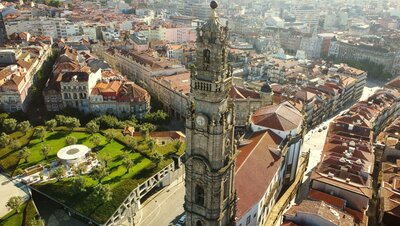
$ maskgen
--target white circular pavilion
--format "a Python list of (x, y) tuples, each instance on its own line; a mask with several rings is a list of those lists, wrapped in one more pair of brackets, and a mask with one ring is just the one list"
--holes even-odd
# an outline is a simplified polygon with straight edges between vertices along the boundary
[(86, 160), (86, 154), (91, 151), (90, 150), (87, 146), (79, 144), (75, 144), (75, 145), (66, 146), (58, 151), (57, 156), (60, 159), (65, 163), (69, 165), (75, 164), (76, 163), (80, 163)]

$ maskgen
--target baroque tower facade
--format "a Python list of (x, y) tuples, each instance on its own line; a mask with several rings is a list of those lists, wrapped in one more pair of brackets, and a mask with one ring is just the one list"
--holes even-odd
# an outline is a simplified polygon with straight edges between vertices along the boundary
[(228, 94), (232, 86), (232, 68), (227, 64), (228, 28), (220, 23), (216, 12), (217, 2), (211, 1), (211, 16), (206, 23), (197, 28), (197, 56), (195, 66), (191, 70), (191, 87), (190, 98), (191, 102), (186, 119), (186, 126), (187, 144), (185, 156), (185, 169), (186, 173), (185, 182), (186, 189), (185, 198), (186, 226), (222, 226), (234, 224), (236, 208), (236, 198), (234, 186), (236, 147), (234, 139), (234, 108), (228, 101)]
[(1, 45), (5, 44), (8, 38), (7, 39), (7, 34), (6, 30), (5, 23), (2, 13), (1, 9), (0, 12), (0, 45)]

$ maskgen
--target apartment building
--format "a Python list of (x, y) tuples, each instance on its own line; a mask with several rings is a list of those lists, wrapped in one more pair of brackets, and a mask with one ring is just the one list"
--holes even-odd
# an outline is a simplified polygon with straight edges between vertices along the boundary
[(71, 36), (75, 36), (79, 34), (79, 25), (70, 21), (65, 18), (36, 17), (29, 17), (27, 18), (11, 20), (7, 20), (5, 23), (8, 35), (15, 33), (28, 32), (34, 35), (44, 36), (48, 36), (54, 38), (65, 38)]
[(0, 105), (3, 110), (9, 112), (21, 111), (26, 111), (30, 100), (30, 89), (33, 83), (35, 75), (41, 67), (52, 51), (51, 45), (40, 42), (32, 41), (33, 37), (27, 41), (27, 45), (12, 45), (9, 47), (0, 49)]
[[(239, 146), (239, 155), (237, 158), (237, 165), (235, 177), (235, 186), (238, 198), (237, 217), (236, 225), (239, 226), (251, 225), (264, 225), (282, 190), (288, 186), (292, 182), (296, 175), (303, 135), (303, 116), (294, 106), (287, 102), (278, 105), (263, 107), (256, 111), (251, 117), (251, 134), (245, 135)], [(249, 187), (249, 181), (253, 183)]]
[[(376, 134), (381, 130), (382, 126), (394, 120), (399, 115), (400, 111), (398, 107), (400, 94), (394, 90), (384, 89), (378, 91), (366, 101), (361, 101), (355, 104), (346, 112), (338, 116), (330, 123), (322, 153), (320, 162), (312, 172), (310, 177), (311, 181), (308, 199), (290, 209), (284, 216), (284, 225), (290, 225), (291, 223), (304, 224), (312, 224), (319, 221), (319, 225), (326, 225), (322, 222), (328, 222), (331, 216), (320, 213), (319, 216), (312, 216), (313, 210), (307, 208), (312, 205), (319, 204), (318, 208), (327, 207), (338, 216), (342, 215), (346, 220), (348, 217), (348, 225), (368, 225), (368, 217), (367, 213), (370, 207), (370, 201), (373, 197), (372, 175), (375, 167), (376, 158), (375, 149), (373, 145)], [(387, 178), (393, 176), (393, 171), (396, 167), (395, 162), (388, 165), (383, 165), (384, 184), (382, 189), (383, 195), (382, 204), (384, 211), (392, 207), (391, 198), (386, 195), (393, 191), (391, 181), (385, 182)], [(392, 212), (388, 211), (387, 219), (393, 219)], [(387, 213), (383, 211), (381, 217)], [(396, 130), (394, 125), (392, 129)], [(298, 210), (302, 210), (301, 214)], [(388, 177), (384, 174), (387, 173)]]
[(149, 93), (117, 72), (112, 70), (103, 63), (99, 66), (93, 63), (96, 57), (86, 52), (79, 52), (67, 46), (63, 46), (61, 53), (53, 68), (53, 76), (47, 82), (43, 94), (45, 99), (45, 103), (48, 111), (59, 111), (66, 107), (71, 107), (76, 108), (84, 113), (105, 114), (113, 114), (122, 117), (136, 115), (139, 119), (150, 110), (150, 97)]

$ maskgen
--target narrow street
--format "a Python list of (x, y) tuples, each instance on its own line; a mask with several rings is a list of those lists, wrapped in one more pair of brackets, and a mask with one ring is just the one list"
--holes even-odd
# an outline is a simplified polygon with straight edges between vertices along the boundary
[[(308, 193), (309, 187), (310, 182), (309, 177), (312, 171), (320, 161), (321, 155), (325, 141), (327, 133), (327, 129), (322, 129), (326, 126), (327, 128), (336, 116), (341, 114), (348, 109), (345, 109), (340, 112), (332, 117), (331, 118), (307, 133), (304, 138), (304, 142), (302, 148), (302, 152), (310, 151), (310, 155), (309, 162), (302, 185), (301, 185), (298, 197), (296, 199), (296, 203), (306, 198)], [(363, 94), (360, 100), (366, 100), (370, 96), (377, 90), (381, 87), (375, 86), (371, 85), (364, 88)], [(321, 128), (322, 132), (318, 132)]]
[[(165, 188), (159, 193), (152, 197), (143, 204), (141, 209), (136, 214), (134, 221), (136, 226), (166, 226), (176, 222), (178, 219), (184, 212), (183, 206), (184, 202), (185, 188), (183, 179), (178, 179), (180, 180), (174, 182), (169, 186)], [(121, 223), (121, 225), (128, 226), (132, 224), (127, 221)]]

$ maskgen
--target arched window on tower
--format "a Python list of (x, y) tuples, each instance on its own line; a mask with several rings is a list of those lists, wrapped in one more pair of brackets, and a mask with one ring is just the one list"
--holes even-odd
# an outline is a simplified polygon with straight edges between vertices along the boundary
[(197, 185), (196, 184), (195, 193), (195, 200), (196, 204), (201, 205), (203, 206), (204, 204), (204, 190), (201, 186)]
[(203, 51), (203, 59), (204, 63), (210, 63), (210, 53), (211, 55), (210, 51), (211, 50), (205, 49)]
[(196, 226), (202, 226), (203, 225), (201, 221), (199, 219), (196, 223)]

